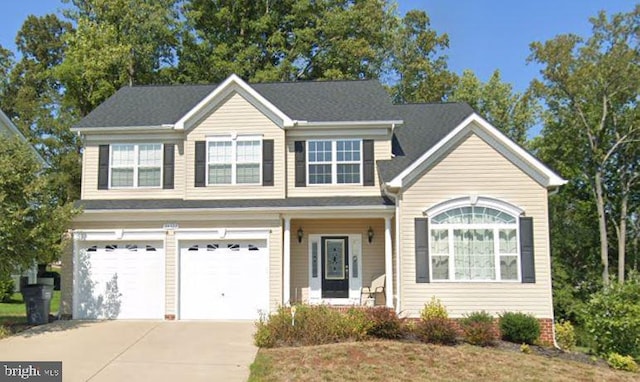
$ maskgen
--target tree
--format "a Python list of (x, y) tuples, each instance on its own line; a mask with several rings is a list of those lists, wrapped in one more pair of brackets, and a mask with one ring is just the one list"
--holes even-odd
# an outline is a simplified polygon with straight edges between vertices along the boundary
[(488, 82), (483, 84), (471, 70), (465, 70), (455, 86), (449, 99), (453, 101), (462, 101), (468, 103), (472, 108), (516, 142), (522, 145), (526, 144), (528, 130), (535, 124), (539, 109), (536, 99), (528, 93), (513, 92), (512, 85), (502, 81), (499, 70), (494, 71)]
[(378, 78), (384, 69), (397, 20), (394, 14), (394, 8), (385, 0), (328, 0), (311, 2), (307, 0), (261, 1), (223, 1), (189, 0), (185, 6), (186, 28), (179, 56), (180, 81), (197, 82), (218, 82), (232, 73), (251, 81), (278, 81), (297, 80)]
[(396, 32), (391, 66), (394, 70), (393, 76), (397, 76), (397, 82), (392, 88), (392, 93), (395, 101), (399, 103), (412, 102), (435, 102), (442, 101), (451, 91), (456, 81), (456, 76), (447, 69), (447, 57), (439, 53), (449, 46), (448, 36), (444, 34), (438, 35), (430, 26), (430, 20), (426, 13), (420, 9), (407, 12)]
[(46, 263), (59, 258), (64, 245), (62, 239), (64, 233), (71, 218), (75, 213), (71, 204), (64, 204), (51, 189), (52, 184), (51, 179), (56, 175), (42, 169), (42, 165), (27, 144), (16, 137), (0, 139), (0, 211), (0, 246), (3, 252), (0, 258), (0, 275), (9, 274), (17, 268), (25, 269), (33, 265), (33, 262)]
[(618, 266), (620, 281), (624, 281), (626, 240), (626, 225), (630, 217), (628, 213), (629, 192), (635, 188), (639, 179), (637, 166), (640, 131), (637, 114), (638, 96), (640, 89), (640, 50), (638, 44), (638, 31), (640, 27), (640, 4), (632, 12), (613, 15), (609, 20), (603, 12), (591, 20), (594, 34), (586, 40), (574, 35), (562, 35), (544, 43), (538, 42), (531, 44), (532, 53), (529, 60), (545, 65), (541, 70), (542, 80), (533, 82), (533, 89), (545, 102), (548, 108), (545, 114), (544, 142), (564, 142), (563, 150), (549, 163), (576, 162), (581, 170), (572, 182), (582, 183), (587, 187), (596, 206), (603, 280), (605, 285), (609, 285), (609, 221), (615, 221), (619, 230)]
[(65, 105), (76, 109), (81, 117), (87, 114), (122, 86), (127, 85), (155, 83), (164, 78), (163, 71), (167, 71), (174, 62), (174, 55), (177, 45), (177, 19), (176, 0), (63, 0), (75, 7), (64, 11), (65, 16), (76, 23), (76, 30), (65, 34), (64, 41), (68, 46), (65, 53), (65, 58), (56, 69), (56, 74), (65, 88)]
[(80, 182), (80, 143), (75, 135), (70, 132), (69, 127), (75, 120), (75, 111), (62, 106), (63, 88), (55, 73), (56, 68), (65, 58), (65, 46), (62, 40), (62, 36), (73, 31), (71, 24), (61, 20), (54, 15), (46, 15), (41, 17), (29, 16), (23, 24), (17, 35), (16, 41), (18, 50), (22, 56), (19, 62), (11, 69), (9, 83), (6, 89), (3, 105), (3, 109), (36, 147), (52, 170), (59, 174), (55, 179), (58, 186), (59, 195), (63, 200), (72, 201), (79, 198)]

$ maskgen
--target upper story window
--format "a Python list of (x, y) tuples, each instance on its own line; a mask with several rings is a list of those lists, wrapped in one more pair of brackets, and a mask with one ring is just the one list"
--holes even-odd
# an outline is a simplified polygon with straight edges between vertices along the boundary
[(307, 159), (308, 173), (308, 184), (361, 184), (362, 164), (362, 140), (312, 140), (307, 142), (308, 147), (307, 151), (308, 155)]
[(163, 153), (162, 144), (112, 144), (110, 156), (110, 171), (109, 175), (110, 187), (115, 188), (142, 187), (161, 187), (162, 175)]
[(489, 207), (475, 206), (470, 205), (449, 209), (434, 216), (430, 219), (429, 230), (429, 253), (431, 266), (432, 280), (479, 281), (519, 281), (520, 259), (518, 239), (518, 218), (512, 214)]
[(262, 148), (262, 142), (260, 138), (254, 137), (237, 137), (234, 139), (229, 138), (209, 139), (207, 142), (207, 184), (211, 185), (228, 184), (258, 184), (261, 182)]

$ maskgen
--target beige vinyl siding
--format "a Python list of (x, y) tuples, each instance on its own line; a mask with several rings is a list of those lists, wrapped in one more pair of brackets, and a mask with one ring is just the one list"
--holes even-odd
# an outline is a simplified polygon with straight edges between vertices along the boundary
[(164, 243), (165, 257), (165, 315), (176, 315), (177, 311), (176, 303), (177, 283), (176, 277), (177, 265), (176, 266), (177, 258), (177, 253), (176, 242), (174, 239), (173, 232), (167, 232)]
[[(285, 198), (284, 153), (284, 131), (243, 97), (237, 93), (233, 93), (226, 99), (210, 114), (188, 133), (185, 143), (186, 160), (185, 175), (186, 199), (212, 199)], [(274, 186), (263, 187), (261, 178), (260, 185), (221, 185), (201, 187), (194, 187), (195, 149), (195, 142), (205, 140), (209, 137), (216, 136), (229, 136), (234, 133), (240, 135), (261, 135), (263, 140), (274, 139)]]
[(65, 244), (66, 244), (62, 253), (61, 260), (62, 265), (60, 277), (61, 287), (60, 315), (64, 317), (71, 317), (72, 313), (73, 289), (73, 278), (74, 274), (73, 269), (73, 240), (69, 239)]
[(174, 160), (174, 189), (163, 189), (162, 186), (155, 188), (126, 188), (103, 190), (98, 190), (98, 171), (99, 145), (113, 143), (113, 141), (132, 143), (167, 143), (150, 135), (148, 142), (138, 141), (127, 141), (126, 136), (111, 138), (114, 140), (97, 143), (92, 142), (85, 145), (83, 154), (81, 199), (94, 199), (169, 199), (182, 198), (184, 194), (184, 152), (182, 142), (176, 144)]
[[(297, 138), (287, 137), (287, 157), (286, 161), (287, 171), (287, 197), (294, 197), (331, 196), (369, 196), (380, 195), (380, 186), (377, 165), (374, 168), (374, 174), (376, 182), (374, 186), (350, 185), (308, 185), (305, 187), (295, 187), (295, 151), (294, 149), (295, 141), (319, 139), (323, 140), (327, 139), (326, 137), (314, 138)], [(391, 142), (388, 136), (383, 138), (376, 138), (374, 142), (374, 151), (375, 161), (387, 159), (391, 159)]]
[[(530, 313), (540, 318), (552, 318), (552, 308), (547, 209), (547, 190), (523, 172), (476, 135), (471, 135), (464, 140), (439, 162), (425, 173), (403, 193), (401, 203), (401, 242), (402, 264), (401, 309), (415, 316), (432, 295), (439, 298), (447, 307), (451, 316), (456, 317), (476, 310), (485, 310), (493, 314), (509, 311), (520, 311)], [(525, 215), (534, 218), (534, 236), (536, 283), (528, 284), (509, 282), (447, 282), (415, 283), (414, 217), (423, 217), (423, 211), (448, 199), (470, 195), (486, 196), (499, 199), (524, 209)]]
[[(293, 219), (291, 223), (291, 301), (307, 302), (309, 295), (309, 235), (319, 234), (336, 235), (358, 234), (362, 235), (362, 275), (363, 285), (368, 285), (377, 276), (385, 272), (384, 245), (384, 219), (343, 219), (309, 220)], [(372, 244), (368, 243), (367, 232), (371, 226), (375, 234)], [(304, 236), (302, 242), (298, 244), (297, 231), (301, 226), (304, 230)]]

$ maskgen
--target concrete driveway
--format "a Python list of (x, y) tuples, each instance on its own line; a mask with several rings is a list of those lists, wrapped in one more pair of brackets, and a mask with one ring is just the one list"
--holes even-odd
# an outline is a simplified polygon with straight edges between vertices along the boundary
[(89, 322), (85, 321), (60, 321), (38, 327), (0, 341), (0, 361), (62, 361), (63, 381), (246, 381), (249, 375), (249, 365), (253, 362), (257, 350), (253, 345), (254, 324), (250, 322), (120, 321)]

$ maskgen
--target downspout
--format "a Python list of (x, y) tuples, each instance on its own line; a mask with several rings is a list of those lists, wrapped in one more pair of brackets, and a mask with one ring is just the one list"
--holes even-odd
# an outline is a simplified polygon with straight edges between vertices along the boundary
[[(552, 310), (552, 326), (553, 346), (556, 348), (562, 350), (560, 346), (558, 344), (556, 339), (555, 320), (555, 312), (553, 308), (553, 303), (551, 308)], [(554, 187), (554, 188), (548, 191), (548, 195), (550, 196), (555, 195), (559, 192), (559, 187)], [(551, 301), (553, 302), (553, 287), (551, 284)], [(551, 250), (550, 249), (551, 245), (550, 241), (551, 239), (549, 234), (549, 255)], [(549, 232), (549, 226), (547, 226), (547, 232)], [(552, 280), (549, 281), (552, 283)]]
[(399, 213), (400, 211), (398, 194), (393, 193), (389, 191), (386, 185), (382, 185), (382, 190), (383, 194), (387, 196), (394, 201), (395, 207), (395, 233), (394, 242), (396, 258), (396, 303), (395, 310), (398, 315), (401, 310), (401, 292), (400, 271), (401, 267), (400, 254), (400, 246), (399, 233), (400, 223)]

